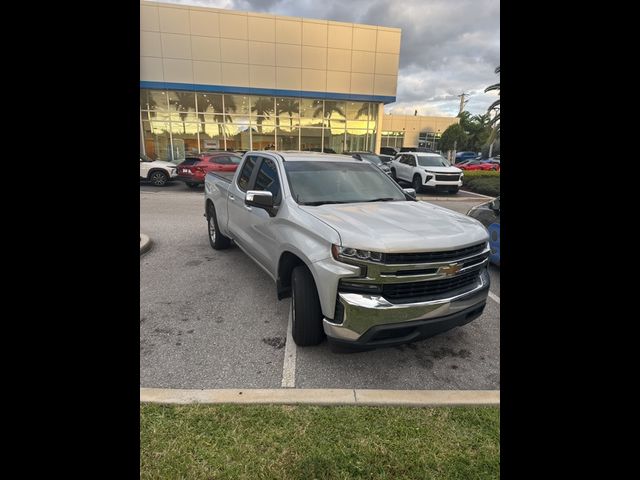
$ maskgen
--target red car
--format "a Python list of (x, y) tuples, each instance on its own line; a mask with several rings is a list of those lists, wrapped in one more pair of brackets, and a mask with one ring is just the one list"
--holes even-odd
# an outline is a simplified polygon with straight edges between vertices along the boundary
[(234, 153), (220, 151), (222, 152), (208, 152), (192, 157), (187, 157), (184, 161), (177, 165), (177, 180), (183, 181), (191, 188), (195, 188), (204, 183), (204, 178), (208, 172), (235, 172), (239, 164), (242, 157)]
[(472, 160), (462, 164), (455, 165), (462, 170), (473, 171), (477, 170), (494, 171), (500, 171), (500, 164), (499, 162), (483, 160)]

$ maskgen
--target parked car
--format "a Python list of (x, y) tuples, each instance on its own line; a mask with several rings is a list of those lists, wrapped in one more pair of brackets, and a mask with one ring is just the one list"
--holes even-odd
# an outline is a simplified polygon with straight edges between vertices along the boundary
[(500, 164), (498, 160), (498, 162), (487, 160), (470, 160), (466, 162), (461, 164), (456, 164), (457, 167), (463, 170), (468, 171), (480, 170), (487, 171), (500, 171)]
[(467, 214), (481, 222), (487, 229), (489, 233), (489, 241), (491, 252), (489, 257), (491, 262), (499, 266), (500, 264), (500, 196), (491, 201), (477, 206), (476, 206), (469, 210)]
[(391, 172), (389, 164), (391, 160), (386, 157), (369, 152), (349, 152), (345, 154), (357, 159), (370, 162), (375, 165), (379, 168), (386, 174), (390, 176)]
[(425, 187), (430, 187), (442, 190), (447, 190), (451, 193), (457, 193), (462, 184), (463, 173), (459, 168), (451, 166), (443, 156), (434, 153), (412, 152), (406, 152), (399, 154), (391, 163), (391, 172), (394, 179), (412, 183), (413, 188), (419, 193)]
[(395, 157), (399, 150), (394, 147), (384, 146), (380, 148), (380, 152), (381, 154), (388, 155), (392, 157)]
[(420, 152), (431, 153), (435, 153), (433, 150), (425, 147), (402, 147), (399, 152), (401, 153), (404, 152)]
[(178, 170), (178, 175), (177, 179), (185, 182), (188, 187), (193, 188), (203, 184), (206, 173), (210, 171), (223, 172), (235, 172), (239, 164), (242, 157), (235, 153), (229, 152), (206, 152), (194, 157), (188, 157), (177, 166)]
[(166, 161), (154, 160), (144, 155), (140, 155), (140, 179), (149, 181), (153, 186), (164, 186), (170, 180), (177, 178), (176, 168), (176, 164)]
[(324, 151), (319, 147), (311, 147), (303, 150), (304, 151), (316, 152), (320, 152), (332, 154), (336, 154), (337, 152), (334, 150), (325, 146)]
[(413, 189), (403, 189), (373, 165), (347, 156), (275, 151), (251, 151), (246, 153), (233, 178), (210, 172), (205, 177), (204, 208), (211, 248), (220, 250), (236, 244), (274, 280), (278, 300), (291, 297), (292, 340), (299, 346), (318, 345), (326, 335), (333, 344), (370, 348), (406, 343), (437, 334), (467, 323), (480, 316), (486, 304), (490, 282), (487, 270), (489, 252), (487, 231), (479, 222), (459, 213), (417, 200)]
[(470, 151), (462, 151), (456, 153), (455, 162), (457, 164), (460, 162), (467, 160), (470, 160), (478, 158), (478, 153)]

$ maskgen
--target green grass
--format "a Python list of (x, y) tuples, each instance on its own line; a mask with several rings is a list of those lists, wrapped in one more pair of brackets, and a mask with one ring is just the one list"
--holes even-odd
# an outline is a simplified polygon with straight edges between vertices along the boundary
[(500, 196), (500, 172), (492, 171), (465, 171), (464, 173), (462, 189), (486, 195), (495, 196)]
[(382, 479), (499, 479), (499, 407), (452, 407), (430, 408), (368, 407), (262, 406), (221, 405), (169, 405), (140, 404), (140, 478), (145, 479)]

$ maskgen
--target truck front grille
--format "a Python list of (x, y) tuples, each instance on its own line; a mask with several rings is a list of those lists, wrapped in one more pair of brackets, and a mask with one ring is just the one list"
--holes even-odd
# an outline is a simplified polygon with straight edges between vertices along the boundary
[(463, 289), (472, 285), (478, 281), (480, 274), (480, 269), (452, 277), (443, 279), (417, 282), (383, 284), (382, 289), (382, 296), (390, 301), (398, 303), (416, 301), (425, 301), (429, 298), (442, 298), (456, 291)]
[(485, 242), (472, 246), (454, 250), (434, 252), (400, 253), (388, 253), (384, 255), (384, 264), (400, 264), (423, 263), (440, 262), (459, 259), (473, 255), (482, 252), (485, 247)]
[(435, 178), (437, 182), (438, 181), (458, 181), (460, 177), (460, 174), (436, 174)]

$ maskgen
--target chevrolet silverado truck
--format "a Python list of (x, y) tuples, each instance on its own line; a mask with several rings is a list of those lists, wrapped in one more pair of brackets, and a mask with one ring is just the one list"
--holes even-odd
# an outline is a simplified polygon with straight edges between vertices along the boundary
[(490, 282), (487, 270), (489, 251), (487, 231), (481, 223), (469, 217), (416, 199), (414, 189), (404, 189), (371, 163), (343, 155), (303, 152), (248, 151), (234, 174), (208, 173), (205, 178), (205, 214), (211, 248), (218, 250), (227, 248), (233, 242), (274, 280), (278, 299), (291, 298), (292, 337), (298, 346), (317, 345), (326, 337), (335, 345), (358, 349), (367, 349), (411, 342), (466, 324), (481, 315), (485, 306)]

